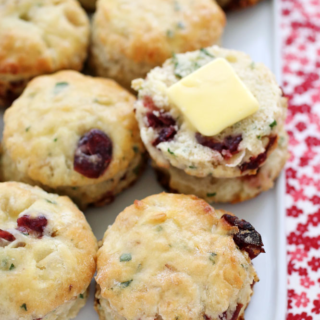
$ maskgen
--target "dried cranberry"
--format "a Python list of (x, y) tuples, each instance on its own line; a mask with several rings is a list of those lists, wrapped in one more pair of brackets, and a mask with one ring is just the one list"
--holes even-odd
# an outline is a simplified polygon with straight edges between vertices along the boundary
[(239, 231), (233, 237), (234, 241), (240, 249), (246, 251), (249, 255), (250, 259), (254, 259), (256, 257), (261, 253), (266, 251), (262, 248), (264, 245), (262, 241), (261, 236), (254, 228), (251, 224), (244, 220), (242, 220), (234, 216), (225, 213), (222, 217), (228, 224), (238, 227)]
[(206, 137), (200, 134), (201, 133), (196, 133), (196, 138), (199, 144), (219, 152), (226, 158), (230, 158), (233, 155), (239, 152), (238, 148), (241, 141), (242, 141), (242, 137), (241, 135), (233, 136), (229, 136), (225, 137), (223, 141), (218, 141), (211, 137)]
[(241, 165), (240, 166), (240, 170), (243, 172), (249, 170), (254, 170), (260, 167), (265, 161), (267, 157), (267, 154), (270, 148), (273, 146), (277, 139), (277, 136), (271, 136), (270, 138), (269, 136), (269, 141), (266, 147), (264, 152), (255, 157), (250, 157), (249, 161), (244, 163)]
[(205, 320), (211, 320), (211, 317), (207, 316), (209, 315), (204, 314), (203, 317)]
[(219, 320), (226, 320), (227, 318), (227, 311), (226, 311), (221, 315), (219, 315)]
[(157, 128), (173, 126), (175, 125), (175, 120), (168, 114), (162, 113), (164, 112), (159, 112), (159, 116), (157, 116), (152, 112), (148, 112), (146, 115), (148, 121), (148, 125), (153, 128)]
[(147, 108), (152, 110), (156, 110), (157, 108), (154, 103), (153, 99), (151, 97), (147, 96), (145, 97), (144, 97), (143, 101), (143, 105)]
[(143, 101), (144, 106), (150, 110), (152, 110), (146, 113), (147, 123), (148, 121), (148, 126), (158, 131), (158, 136), (152, 143), (153, 146), (157, 146), (159, 143), (172, 140), (177, 132), (175, 128), (176, 122), (169, 113), (159, 110), (155, 105), (151, 97), (146, 96)]
[(172, 140), (177, 132), (175, 128), (171, 126), (172, 127), (166, 128), (164, 128), (160, 130), (158, 136), (153, 142), (153, 146), (157, 146), (159, 143), (168, 141)]
[(239, 315), (241, 310), (243, 306), (243, 304), (238, 304), (236, 309), (231, 319), (229, 320), (238, 320)]
[(96, 129), (92, 129), (81, 137), (78, 143), (74, 158), (74, 170), (86, 177), (91, 178), (97, 178), (101, 176), (105, 171), (108, 167), (111, 161), (112, 155), (112, 143), (109, 137), (105, 133), (100, 130)]
[(33, 235), (38, 238), (41, 238), (43, 235), (44, 229), (47, 225), (48, 222), (46, 217), (42, 216), (40, 216), (33, 218), (28, 215), (24, 215), (18, 219), (17, 222), (18, 226), (17, 230), (18, 230), (23, 233), (27, 233)]
[(5, 231), (1, 229), (0, 230), (0, 238), (1, 238), (7, 241), (11, 242), (15, 240), (16, 238), (9, 232)]

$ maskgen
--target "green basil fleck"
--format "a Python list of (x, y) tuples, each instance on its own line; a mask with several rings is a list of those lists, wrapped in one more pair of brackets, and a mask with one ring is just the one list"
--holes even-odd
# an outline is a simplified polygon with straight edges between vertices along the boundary
[(216, 195), (216, 193), (207, 193), (207, 197), (212, 197)]
[(174, 65), (174, 73), (177, 78), (181, 79), (183, 77), (182, 74), (179, 73), (177, 69), (179, 68), (179, 64), (177, 56), (174, 52), (172, 56), (172, 61)]
[(171, 30), (167, 30), (166, 35), (168, 38), (173, 38), (174, 36), (174, 32)]
[(52, 141), (57, 142), (58, 138), (56, 138)]
[(25, 303), (21, 305), (20, 308), (25, 309), (23, 310), (27, 311), (27, 305)]
[(58, 204), (56, 202), (48, 199), (45, 199), (48, 203), (53, 204)]
[(185, 27), (184, 23), (182, 22), (178, 22), (177, 24), (177, 28), (182, 29), (186, 28)]
[(261, 135), (259, 135), (258, 134), (257, 139), (261, 139)]
[(209, 260), (213, 262), (214, 265), (215, 263), (215, 256), (216, 258), (217, 254), (213, 252), (211, 252), (209, 256)]
[(15, 267), (15, 265), (13, 264), (11, 264), (9, 269), (10, 271), (14, 269)]
[(130, 253), (125, 253), (121, 255), (120, 258), (120, 262), (124, 262), (131, 261), (132, 259), (132, 257)]
[(277, 121), (275, 120), (269, 125), (270, 127), (271, 128), (272, 128), (277, 125)]
[(122, 284), (120, 284), (122, 288), (125, 288), (129, 286), (133, 280), (132, 278), (131, 280), (123, 282), (120, 283)]
[(133, 150), (136, 154), (137, 153), (139, 152), (139, 148), (137, 146), (133, 146)]
[(174, 7), (175, 11), (180, 11), (181, 9), (181, 7), (179, 3), (177, 2), (179, 1), (174, 1)]
[(168, 150), (167, 150), (169, 154), (174, 155), (174, 151), (173, 153), (168, 147)]
[(30, 130), (31, 126), (30, 126), (24, 129), (26, 130), (24, 131), (28, 132)]
[(200, 52), (210, 57), (214, 58), (216, 57), (212, 55), (207, 49), (203, 48), (202, 49), (201, 47)]
[(82, 294), (81, 294), (78, 296), (82, 299), (84, 299), (84, 295)]
[(163, 230), (163, 227), (159, 225), (159, 226), (156, 227), (156, 231), (159, 232)]
[(66, 82), (59, 82), (55, 84), (54, 90), (54, 94), (58, 94), (64, 90), (65, 88), (69, 86), (70, 85)]
[(188, 167), (191, 169), (196, 169), (197, 167), (192, 165)]

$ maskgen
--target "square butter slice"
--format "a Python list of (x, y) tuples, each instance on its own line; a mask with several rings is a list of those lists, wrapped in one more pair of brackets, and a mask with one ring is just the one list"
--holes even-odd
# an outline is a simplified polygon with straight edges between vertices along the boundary
[(218, 134), (226, 128), (251, 115), (259, 109), (259, 103), (235, 72), (229, 63), (224, 58), (218, 58), (202, 67), (173, 85), (168, 90), (168, 96), (170, 103), (178, 107), (190, 123), (194, 126), (197, 131), (206, 136), (212, 136)]

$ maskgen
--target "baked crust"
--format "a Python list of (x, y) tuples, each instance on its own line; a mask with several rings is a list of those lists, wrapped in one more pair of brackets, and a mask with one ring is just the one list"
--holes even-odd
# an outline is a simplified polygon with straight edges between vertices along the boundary
[(97, 3), (97, 10), (93, 19), (92, 42), (90, 64), (97, 75), (112, 78), (127, 88), (131, 88), (131, 81), (136, 78), (144, 77), (149, 70), (156, 66), (160, 65), (167, 59), (171, 57), (173, 52), (186, 52), (202, 48), (219, 42), (225, 23), (225, 15), (218, 5), (213, 0), (181, 0), (177, 1), (171, 0), (154, 1), (140, 0), (126, 2), (119, 0), (102, 0)]
[(241, 319), (252, 294), (252, 286), (258, 279), (248, 254), (238, 248), (233, 237), (239, 231), (238, 227), (232, 226), (223, 218), (228, 213), (222, 210), (215, 210), (204, 201), (194, 196), (178, 195), (162, 193), (135, 202), (119, 214), (115, 222), (105, 233), (102, 246), (98, 252), (96, 307), (101, 319), (164, 319), (208, 319), (217, 320), (222, 318), (225, 312), (229, 320), (239, 307), (239, 315), (234, 319)]
[(275, 181), (281, 172), (288, 158), (288, 150), (287, 152), (288, 138), (284, 130), (280, 135), (280, 140), (277, 147), (268, 158), (266, 162), (259, 170), (257, 174), (244, 176), (235, 178), (215, 178), (211, 176), (200, 178), (186, 174), (185, 172), (170, 165), (169, 169), (157, 167), (154, 161), (153, 164), (155, 170), (156, 170), (158, 181), (165, 189), (171, 192), (176, 192), (186, 194), (193, 194), (209, 202), (219, 203), (220, 202), (227, 202), (235, 203), (249, 200), (257, 196), (261, 193), (270, 189), (274, 186)]
[[(27, 320), (42, 318), (46, 320), (56, 319), (63, 320), (75, 315), (83, 305), (87, 296), (86, 292), (95, 271), (97, 245), (96, 240), (84, 216), (70, 200), (69, 198), (47, 193), (37, 187), (32, 187), (25, 184), (13, 182), (0, 183), (1, 200), (0, 205), (0, 229), (10, 233), (15, 239), (9, 242), (0, 237), (0, 318), (8, 320), (22, 319)], [(47, 223), (42, 233), (36, 235), (27, 229), (18, 229), (22, 226), (16, 221), (25, 216), (29, 216), (33, 219), (45, 216)]]
[[(140, 138), (138, 126), (133, 111), (133, 105), (135, 98), (112, 80), (97, 78), (92, 78), (73, 71), (62, 71), (52, 75), (38, 77), (32, 80), (20, 98), (15, 101), (12, 107), (6, 110), (4, 118), (3, 159), (2, 173), (4, 180), (13, 180), (40, 185), (45, 189), (69, 195), (83, 206), (92, 203), (101, 202), (108, 192), (114, 195), (131, 184), (139, 176), (145, 160), (144, 147)], [(80, 138), (92, 129), (97, 129), (104, 132), (110, 139), (112, 143), (112, 158), (108, 167), (100, 177), (90, 178), (74, 170), (74, 159)]]
[(63, 69), (69, 69), (80, 70), (87, 55), (87, 50), (89, 38), (89, 22), (85, 13), (76, 0), (47, 0), (43, 1), (40, 7), (37, 2), (31, 0), (2, 0), (2, 4), (0, 7), (0, 105), (9, 103), (20, 94), (30, 79), (38, 75), (54, 72)]

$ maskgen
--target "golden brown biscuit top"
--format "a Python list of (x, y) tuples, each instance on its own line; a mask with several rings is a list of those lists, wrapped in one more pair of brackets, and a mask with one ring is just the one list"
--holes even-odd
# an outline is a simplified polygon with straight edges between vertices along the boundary
[(223, 12), (215, 2), (210, 0), (161, 0), (157, 1), (143, 0), (130, 1), (122, 0), (100, 0), (97, 5), (97, 12), (94, 18), (94, 26), (96, 34), (103, 44), (111, 48), (116, 46), (122, 54), (136, 62), (155, 63), (161, 63), (171, 56), (173, 52), (184, 52), (201, 48), (215, 43), (221, 36), (225, 22), (225, 16)]
[(44, 0), (40, 1), (28, 0), (0, 0), (0, 74), (11, 76), (13, 81), (16, 75), (25, 76), (31, 76), (64, 68), (69, 68), (80, 69), (83, 61), (86, 55), (89, 33), (89, 22), (85, 13), (76, 0)]
[[(88, 77), (72, 71), (63, 71), (49, 76), (41, 76), (31, 81), (24, 92), (5, 113), (4, 146), (13, 161), (17, 163), (18, 170), (33, 179), (51, 187), (66, 186), (78, 186), (92, 184), (111, 179), (119, 172), (126, 169), (137, 152), (141, 152), (143, 148), (133, 110), (134, 97), (111, 80)], [(81, 144), (92, 130), (97, 130), (109, 138), (109, 164), (99, 177), (80, 173), (76, 169), (75, 160), (79, 150), (89, 154)], [(95, 161), (95, 150), (91, 150), (93, 155), (89, 160)], [(101, 151), (106, 150), (104, 145)]]
[(204, 201), (194, 196), (176, 195), (163, 193), (158, 195), (151, 196), (125, 209), (117, 218), (114, 224), (105, 233), (103, 246), (98, 250), (98, 271), (96, 279), (101, 288), (101, 295), (120, 316), (129, 319), (201, 319), (205, 318), (217, 319), (225, 312), (232, 314), (239, 303), (246, 307), (252, 293), (251, 285), (257, 278), (248, 254), (240, 250), (232, 237), (239, 232), (238, 227), (230, 225), (222, 216), (227, 212), (214, 209)]
[(0, 319), (12, 320), (19, 319), (34, 319), (41, 318), (59, 306), (83, 293), (87, 288), (94, 273), (97, 247), (96, 240), (84, 216), (68, 198), (47, 193), (36, 187), (31, 187), (21, 183), (9, 182), (0, 184)]

